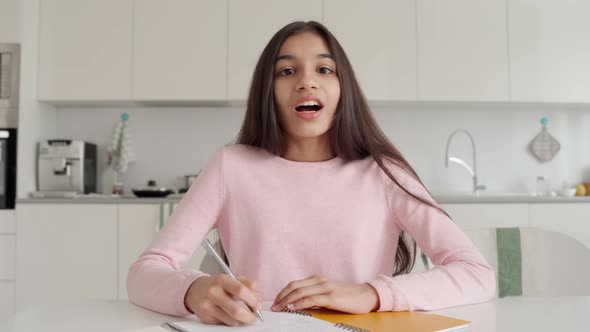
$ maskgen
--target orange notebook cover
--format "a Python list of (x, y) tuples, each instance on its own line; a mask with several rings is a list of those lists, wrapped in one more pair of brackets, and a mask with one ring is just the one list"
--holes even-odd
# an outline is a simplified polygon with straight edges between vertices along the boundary
[(443, 332), (452, 331), (464, 328), (468, 326), (470, 322), (463, 320), (435, 314), (420, 312), (411, 312), (407, 311), (399, 312), (373, 312), (365, 314), (356, 315), (325, 309), (307, 309), (302, 311), (310, 314), (316, 318), (334, 323), (337, 326), (346, 328), (350, 331), (373, 332), (397, 331), (410, 332)]

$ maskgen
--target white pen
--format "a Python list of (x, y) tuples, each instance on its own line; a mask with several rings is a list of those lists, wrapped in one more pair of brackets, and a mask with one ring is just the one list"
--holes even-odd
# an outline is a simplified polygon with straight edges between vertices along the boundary
[[(203, 240), (203, 245), (209, 254), (212, 256), (223, 271), (235, 280), (239, 281), (231, 271), (227, 265), (221, 257), (216, 251), (211, 243), (208, 239)], [(263, 317), (260, 310), (251, 307), (245, 303), (250, 310), (255, 313), (258, 318), (262, 321), (264, 321)]]

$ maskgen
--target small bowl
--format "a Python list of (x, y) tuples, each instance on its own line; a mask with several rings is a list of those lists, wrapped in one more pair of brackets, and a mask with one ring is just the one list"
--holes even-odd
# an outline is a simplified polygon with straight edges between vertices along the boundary
[(557, 191), (557, 194), (562, 197), (571, 197), (575, 196), (576, 192), (576, 188), (565, 188)]
[(165, 197), (173, 193), (173, 191), (172, 190), (163, 188), (158, 188), (160, 189), (132, 189), (132, 193), (133, 192), (135, 196), (142, 198), (160, 198)]

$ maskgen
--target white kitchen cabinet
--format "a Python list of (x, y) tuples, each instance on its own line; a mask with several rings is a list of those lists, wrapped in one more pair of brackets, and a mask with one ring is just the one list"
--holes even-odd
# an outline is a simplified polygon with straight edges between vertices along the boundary
[(20, 204), (17, 213), (18, 224), (17, 253), (17, 278), (16, 282), (17, 298), (17, 310), (20, 311), (32, 303), (69, 298), (117, 299), (117, 205), (103, 204)]
[(15, 265), (16, 243), (16, 236), (12, 235), (0, 234), (0, 281), (13, 281), (15, 278)]
[(175, 0), (171, 1), (151, 0), (135, 0), (134, 10), (133, 49), (133, 99), (138, 100), (179, 100), (183, 101), (208, 100), (226, 100), (227, 93), (227, 2), (216, 0)]
[[(130, 266), (148, 246), (154, 239), (159, 230), (161, 211), (162, 206), (159, 204), (123, 204), (119, 205), (118, 218), (118, 234), (119, 249), (118, 258), (118, 273), (119, 286), (118, 295), (119, 299), (127, 299), (126, 284), (127, 273)], [(169, 213), (164, 210), (166, 217)]]
[(511, 79), (512, 101), (575, 102), (590, 102), (590, 20), (587, 15), (590, 11), (590, 2), (577, 0), (508, 0), (509, 25), (510, 75)]
[(566, 234), (576, 239), (590, 249), (590, 226), (589, 222), (590, 210), (590, 204), (572, 203), (564, 203), (562, 204), (530, 204), (530, 211), (531, 226)]
[(290, 22), (301, 20), (306, 21), (311, 20), (322, 21), (322, 2), (314, 0), (301, 0), (296, 3), (286, 0), (229, 0), (229, 48), (228, 71), (229, 87), (228, 96), (229, 100), (246, 100), (253, 72), (257, 61), (265, 46), (279, 29)]
[(16, 214), (15, 210), (0, 210), (0, 234), (14, 234), (16, 231)]
[[(164, 203), (166, 204), (119, 204), (119, 211), (118, 219), (119, 263), (118, 274), (119, 284), (119, 299), (127, 299), (126, 282), (128, 270), (131, 265), (139, 256), (151, 243), (155, 238), (160, 229), (160, 225), (164, 225), (173, 211), (175, 205)], [(205, 260), (206, 252), (200, 245), (184, 268), (204, 269), (208, 273), (213, 273), (219, 271), (207, 260)], [(214, 243), (219, 239), (215, 230), (208, 235), (209, 240)]]
[(566, 234), (571, 236), (590, 248), (590, 228), (587, 221), (590, 214), (590, 204), (578, 203), (523, 203), (521, 204), (441, 204), (441, 206), (451, 217), (460, 228), (465, 230), (483, 228), (512, 227), (534, 227)]
[(494, 0), (417, 0), (418, 98), (422, 100), (483, 101), (508, 101), (508, 62), (506, 24), (506, 2)]
[(507, 227), (525, 227), (529, 226), (529, 209), (528, 204), (441, 204), (441, 207), (450, 215), (453, 220), (460, 228), (465, 230), (469, 229)]
[(366, 1), (344, 0), (324, 0), (324, 22), (339, 41), (347, 54), (362, 88), (368, 99), (373, 101), (384, 100), (416, 100), (416, 35), (415, 6), (413, 0), (372, 0)]
[[(112, 0), (90, 1), (68, 0), (40, 1), (38, 97), (42, 100), (48, 101), (107, 100), (129, 100), (131, 95), (132, 28), (133, 0)], [(154, 43), (160, 42), (154, 39)]]
[(15, 281), (0, 281), (0, 315), (11, 315), (15, 313)]
[(15, 277), (16, 241), (16, 213), (12, 210), (1, 210), (0, 213), (0, 315), (12, 315), (15, 311)]

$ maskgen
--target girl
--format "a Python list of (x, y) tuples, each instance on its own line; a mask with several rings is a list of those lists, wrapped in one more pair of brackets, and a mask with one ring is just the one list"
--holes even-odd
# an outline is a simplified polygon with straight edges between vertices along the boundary
[[(293, 22), (277, 32), (263, 51), (254, 73), (244, 121), (236, 144), (224, 147), (217, 152), (191, 187), (158, 237), (130, 268), (127, 283), (130, 301), (144, 307), (171, 315), (195, 314), (205, 323), (235, 325), (255, 322), (256, 316), (236, 301), (241, 300), (252, 307), (259, 307), (261, 301), (273, 301), (272, 310), (324, 307), (351, 313), (378, 311), (430, 310), (490, 300), (495, 292), (495, 274), (472, 243), (437, 205), (408, 163), (380, 130), (374, 120), (345, 53), (333, 35), (318, 22)], [(180, 269), (212, 228), (217, 228), (231, 268), (235, 274), (243, 275), (238, 283), (224, 274), (211, 276), (199, 271)], [(414, 263), (416, 245), (403, 234), (410, 235), (436, 266), (427, 272), (408, 274)]]

